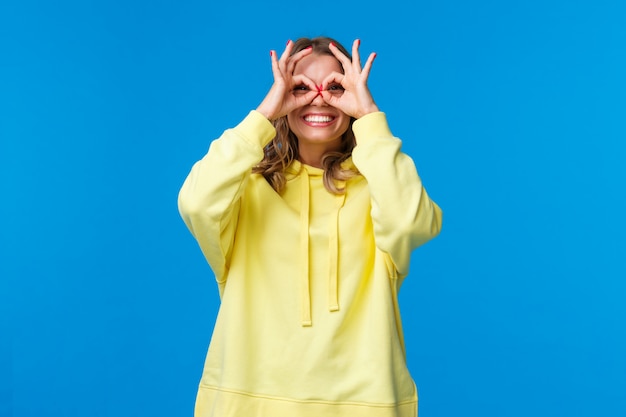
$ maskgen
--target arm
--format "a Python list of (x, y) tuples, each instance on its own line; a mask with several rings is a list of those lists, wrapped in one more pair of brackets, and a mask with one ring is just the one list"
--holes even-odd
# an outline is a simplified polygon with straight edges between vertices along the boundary
[(377, 247), (390, 255), (400, 275), (407, 275), (412, 250), (433, 238), (440, 232), (442, 221), (442, 211), (428, 196), (422, 184), (413, 161), (410, 157), (401, 151), (401, 141), (393, 136), (388, 127), (385, 113), (375, 112), (362, 117), (352, 125), (358, 145), (353, 149), (353, 161), (368, 182), (372, 204), (371, 210)]
[(263, 148), (275, 135), (275, 128), (263, 115), (253, 110), (237, 127), (225, 131), (221, 137), (211, 143), (208, 153), (194, 165), (190, 173), (184, 182), (178, 197), (178, 207), (183, 220), (197, 241), (212, 269), (218, 282), (223, 283), (237, 220), (240, 198), (253, 166), (263, 159)]
[[(303, 76), (294, 76), (293, 72), (297, 62), (312, 52), (309, 48), (291, 55), (294, 44), (290, 41), (279, 59), (275, 51), (270, 52), (274, 82), (268, 93), (256, 111), (252, 111), (237, 127), (228, 130), (217, 140), (211, 144), (208, 154), (194, 165), (179, 194), (179, 211), (188, 228), (197, 240), (219, 283), (224, 284), (233, 240), (238, 218), (240, 199), (253, 166), (263, 159), (263, 148), (277, 134), (270, 121), (281, 117), (294, 109), (309, 103), (317, 94), (313, 82)], [(312, 91), (298, 96), (293, 93), (294, 87), (301, 84), (307, 85)]]
[(353, 124), (357, 144), (352, 153), (353, 161), (368, 182), (372, 203), (371, 213), (374, 225), (374, 233), (377, 247), (391, 257), (400, 276), (407, 275), (412, 250), (436, 236), (441, 229), (442, 213), (438, 206), (430, 200), (421, 182), (413, 162), (409, 156), (401, 152), (401, 141), (393, 136), (388, 127), (384, 113), (380, 112), (374, 101), (367, 85), (367, 80), (376, 54), (372, 52), (361, 69), (359, 50), (360, 42), (357, 38), (352, 45), (352, 60), (344, 55), (331, 43), (330, 50), (342, 65), (345, 73), (331, 73), (323, 83), (324, 90), (333, 83), (340, 83), (345, 93), (335, 96), (326, 91), (320, 91), (325, 101), (357, 119)]

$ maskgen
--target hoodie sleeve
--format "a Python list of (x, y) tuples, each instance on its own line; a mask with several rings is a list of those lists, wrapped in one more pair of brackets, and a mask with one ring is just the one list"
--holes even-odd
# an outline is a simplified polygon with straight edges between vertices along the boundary
[(372, 206), (371, 210), (377, 247), (391, 257), (400, 276), (404, 277), (408, 272), (411, 253), (415, 248), (425, 243), (439, 234), (442, 223), (442, 211), (428, 196), (419, 176), (413, 161), (409, 156), (401, 151), (401, 141), (393, 136), (388, 126), (385, 114), (381, 112), (375, 112), (362, 117), (353, 123), (353, 129), (358, 144), (353, 151), (353, 162), (366, 179), (370, 190)]
[(263, 159), (263, 147), (276, 136), (274, 127), (263, 115), (252, 110), (245, 119), (234, 128), (226, 130), (219, 139), (213, 141), (207, 154), (199, 161), (195, 163), (183, 184), (178, 197), (178, 207), (182, 218), (199, 245), (220, 284), (224, 283), (238, 216), (241, 195), (251, 172), (251, 168)]

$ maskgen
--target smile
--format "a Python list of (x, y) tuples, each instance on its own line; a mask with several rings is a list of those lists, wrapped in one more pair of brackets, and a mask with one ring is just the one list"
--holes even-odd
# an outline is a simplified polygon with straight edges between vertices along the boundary
[(307, 115), (303, 117), (304, 121), (308, 123), (327, 123), (332, 122), (335, 118), (335, 117), (327, 115)]

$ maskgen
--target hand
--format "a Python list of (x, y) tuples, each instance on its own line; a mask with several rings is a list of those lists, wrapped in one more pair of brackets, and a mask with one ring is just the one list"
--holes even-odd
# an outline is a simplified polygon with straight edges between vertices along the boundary
[(375, 53), (370, 54), (363, 68), (361, 68), (360, 58), (358, 50), (360, 42), (358, 39), (354, 41), (352, 48), (352, 61), (337, 48), (334, 44), (330, 44), (330, 50), (339, 61), (344, 69), (344, 74), (336, 72), (331, 73), (323, 82), (321, 94), (325, 102), (332, 106), (357, 119), (369, 113), (379, 111), (367, 86), (367, 81), (371, 67), (376, 56)]
[[(290, 55), (293, 48), (293, 42), (289, 41), (279, 60), (275, 51), (270, 51), (274, 82), (267, 95), (257, 109), (261, 113), (271, 121), (275, 120), (285, 115), (298, 108), (308, 104), (319, 94), (316, 85), (308, 78), (303, 75), (293, 75), (294, 69), (298, 61), (313, 52), (311, 47), (298, 52), (291, 56)], [(298, 86), (308, 87), (298, 91), (298, 94), (294, 94), (294, 89)]]

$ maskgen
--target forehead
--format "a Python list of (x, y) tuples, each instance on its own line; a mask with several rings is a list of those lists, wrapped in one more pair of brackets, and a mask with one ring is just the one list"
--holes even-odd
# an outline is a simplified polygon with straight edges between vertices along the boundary
[(296, 65), (294, 69), (294, 74), (303, 74), (311, 79), (318, 77), (324, 78), (332, 72), (343, 72), (343, 68), (339, 62), (335, 57), (328, 55), (311, 54), (301, 59)]

